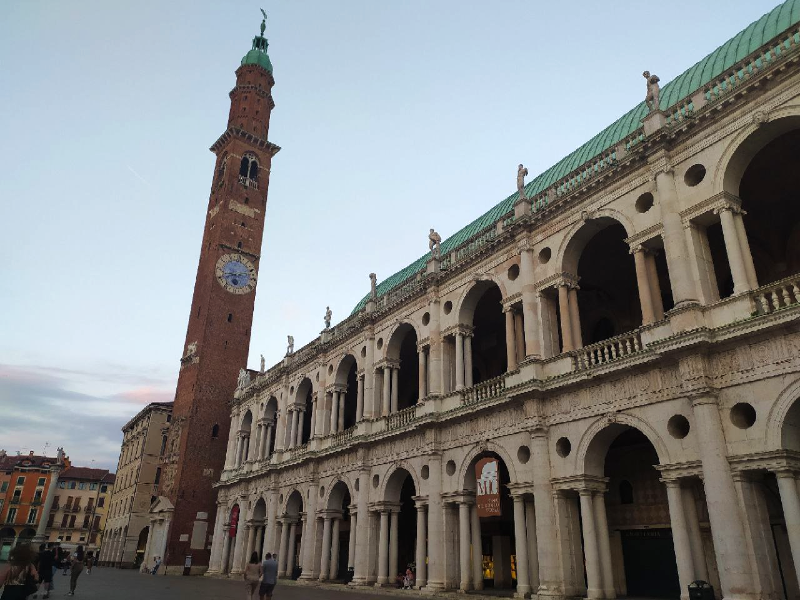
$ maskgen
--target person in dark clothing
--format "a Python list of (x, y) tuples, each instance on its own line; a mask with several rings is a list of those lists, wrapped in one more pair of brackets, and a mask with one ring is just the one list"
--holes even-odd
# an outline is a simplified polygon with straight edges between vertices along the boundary
[(277, 555), (273, 556), (271, 553), (267, 553), (261, 565), (260, 571), (261, 577), (261, 583), (259, 589), (259, 596), (260, 600), (271, 600), (277, 580), (277, 569), (278, 571)]
[(73, 596), (77, 585), (77, 580), (83, 569), (85, 556), (83, 546), (79, 545), (72, 557), (71, 567), (70, 590), (67, 596)]
[(53, 575), (55, 563), (55, 557), (52, 548), (41, 543), (39, 550), (37, 570), (39, 574), (40, 589), (43, 591), (43, 598), (48, 598), (51, 590), (53, 589)]

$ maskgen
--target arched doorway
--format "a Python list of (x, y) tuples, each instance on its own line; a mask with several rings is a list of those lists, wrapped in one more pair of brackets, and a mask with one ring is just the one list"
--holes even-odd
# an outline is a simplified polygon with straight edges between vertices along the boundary
[[(460, 566), (460, 585), (462, 590), (477, 589), (511, 590), (517, 587), (517, 543), (514, 516), (514, 502), (509, 492), (510, 474), (504, 460), (494, 451), (482, 451), (472, 458), (465, 472), (463, 487), (475, 501), (459, 504), (458, 511)], [(471, 495), (491, 491), (500, 493), (494, 514), (481, 516), (477, 497)], [(475, 469), (481, 466), (481, 490), (478, 489), (478, 475)], [(519, 542), (524, 544), (528, 541), (524, 539)]]
[(416, 486), (410, 472), (403, 468), (397, 468), (389, 477), (386, 483), (383, 506), (380, 511), (380, 532), (378, 550), (379, 557), (378, 566), (378, 584), (389, 586), (394, 586), (399, 575), (400, 579), (409, 566), (416, 573), (415, 557), (417, 548), (416, 530), (417, 514), (414, 498), (416, 494)]
[(300, 549), (302, 542), (302, 527), (301, 519), (304, 509), (303, 496), (298, 490), (294, 490), (287, 500), (286, 509), (283, 519), (281, 533), (281, 542), (279, 552), (279, 576), (285, 576), (295, 579), (299, 578)]
[(290, 420), (287, 424), (287, 429), (289, 438), (287, 447), (295, 447), (303, 444), (309, 441), (313, 435), (312, 427), (313, 415), (313, 385), (310, 379), (306, 377), (302, 380), (297, 389), (294, 406), (290, 408), (288, 416)]
[[(355, 425), (358, 395), (357, 363), (355, 357), (349, 354), (343, 358), (338, 367), (335, 378), (336, 389), (334, 394), (338, 393), (338, 397), (334, 397), (332, 406), (331, 423), (334, 427), (329, 427), (329, 431), (333, 433), (347, 429)], [(334, 421), (334, 412), (336, 416)]]
[(278, 403), (277, 399), (273, 396), (267, 401), (264, 412), (264, 417), (266, 424), (266, 437), (264, 445), (265, 450), (265, 454), (264, 458), (268, 458), (273, 454), (276, 440), (275, 437), (275, 433), (277, 425), (277, 419)]
[[(450, 389), (458, 389), (461, 384), (467, 387), (500, 376), (508, 370), (506, 326), (502, 303), (502, 293), (498, 285), (491, 281), (478, 281), (464, 298), (459, 317), (460, 323), (472, 328), (472, 338), (464, 331), (463, 340), (459, 339), (462, 334), (458, 332), (445, 340), (447, 351), (451, 358)], [(463, 351), (458, 347), (463, 343)], [(463, 363), (463, 381), (461, 372)]]
[(250, 442), (253, 418), (252, 413), (249, 409), (243, 417), (239, 433), (239, 448), (237, 452), (237, 467), (247, 461), (250, 455)]
[(36, 531), (31, 528), (24, 528), (20, 533), (17, 540), (17, 544), (30, 545), (34, 536), (36, 535)]
[(351, 497), (348, 487), (343, 481), (337, 481), (331, 490), (324, 515), (323, 531), (319, 580), (350, 581), (354, 559), (355, 527), (350, 513)]
[(260, 561), (263, 560), (263, 550), (266, 531), (266, 503), (263, 498), (259, 498), (254, 507), (250, 524), (254, 531), (253, 537), (254, 545), (247, 554), (248, 561), (252, 552), (257, 552)]
[[(656, 467), (660, 462), (657, 450), (648, 437), (638, 428), (618, 423), (606, 426), (593, 439), (586, 452), (586, 487), (580, 490), (580, 518), (586, 568), (585, 579), (589, 597), (626, 596), (640, 598), (680, 598), (681, 591), (673, 537), (667, 488), (660, 480), (661, 475)], [(607, 490), (604, 494), (602, 477), (607, 479)]]
[(239, 504), (234, 504), (229, 511), (227, 521), (223, 530), (226, 534), (223, 543), (223, 550), (221, 568), (222, 574), (229, 574), (234, 567), (233, 559), (236, 542), (240, 527), (240, 508)]
[(149, 526), (145, 526), (140, 532), (137, 543), (136, 552), (134, 560), (134, 567), (138, 569), (141, 565), (144, 558), (146, 548), (149, 535)]
[[(417, 403), (419, 399), (419, 371), (418, 340), (416, 332), (410, 324), (402, 323), (393, 333), (389, 341), (386, 354), (388, 362), (392, 363), (394, 372), (391, 384), (391, 393), (390, 412), (396, 412), (409, 407)], [(395, 391), (395, 382), (398, 386)]]

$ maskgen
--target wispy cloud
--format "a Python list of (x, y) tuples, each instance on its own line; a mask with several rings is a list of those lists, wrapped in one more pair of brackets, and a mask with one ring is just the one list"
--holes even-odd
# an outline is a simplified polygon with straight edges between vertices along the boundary
[(117, 372), (101, 369), (95, 374), (90, 370), (46, 369), (36, 366), (16, 366), (0, 364), (0, 446), (9, 452), (33, 450), (40, 453), (47, 443), (51, 449), (62, 445), (74, 464), (89, 465), (93, 459), (95, 466), (115, 469), (121, 440), (121, 427), (150, 401), (171, 401), (174, 391), (174, 382), (166, 378), (140, 377), (125, 371)]

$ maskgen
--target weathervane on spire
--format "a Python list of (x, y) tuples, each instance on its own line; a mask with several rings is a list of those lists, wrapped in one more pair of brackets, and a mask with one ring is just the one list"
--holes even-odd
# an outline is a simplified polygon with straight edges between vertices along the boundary
[(261, 25), (261, 36), (263, 37), (265, 31), (266, 25), (267, 15), (263, 8), (261, 9), (260, 9), (263, 16), (263, 19)]

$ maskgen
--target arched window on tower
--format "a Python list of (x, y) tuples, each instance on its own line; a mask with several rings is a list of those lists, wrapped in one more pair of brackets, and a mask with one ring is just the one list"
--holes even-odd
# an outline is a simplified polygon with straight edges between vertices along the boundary
[(258, 185), (257, 181), (259, 168), (257, 159), (255, 155), (248, 152), (243, 155), (240, 165), (239, 178), (239, 183), (247, 187), (258, 189)]

